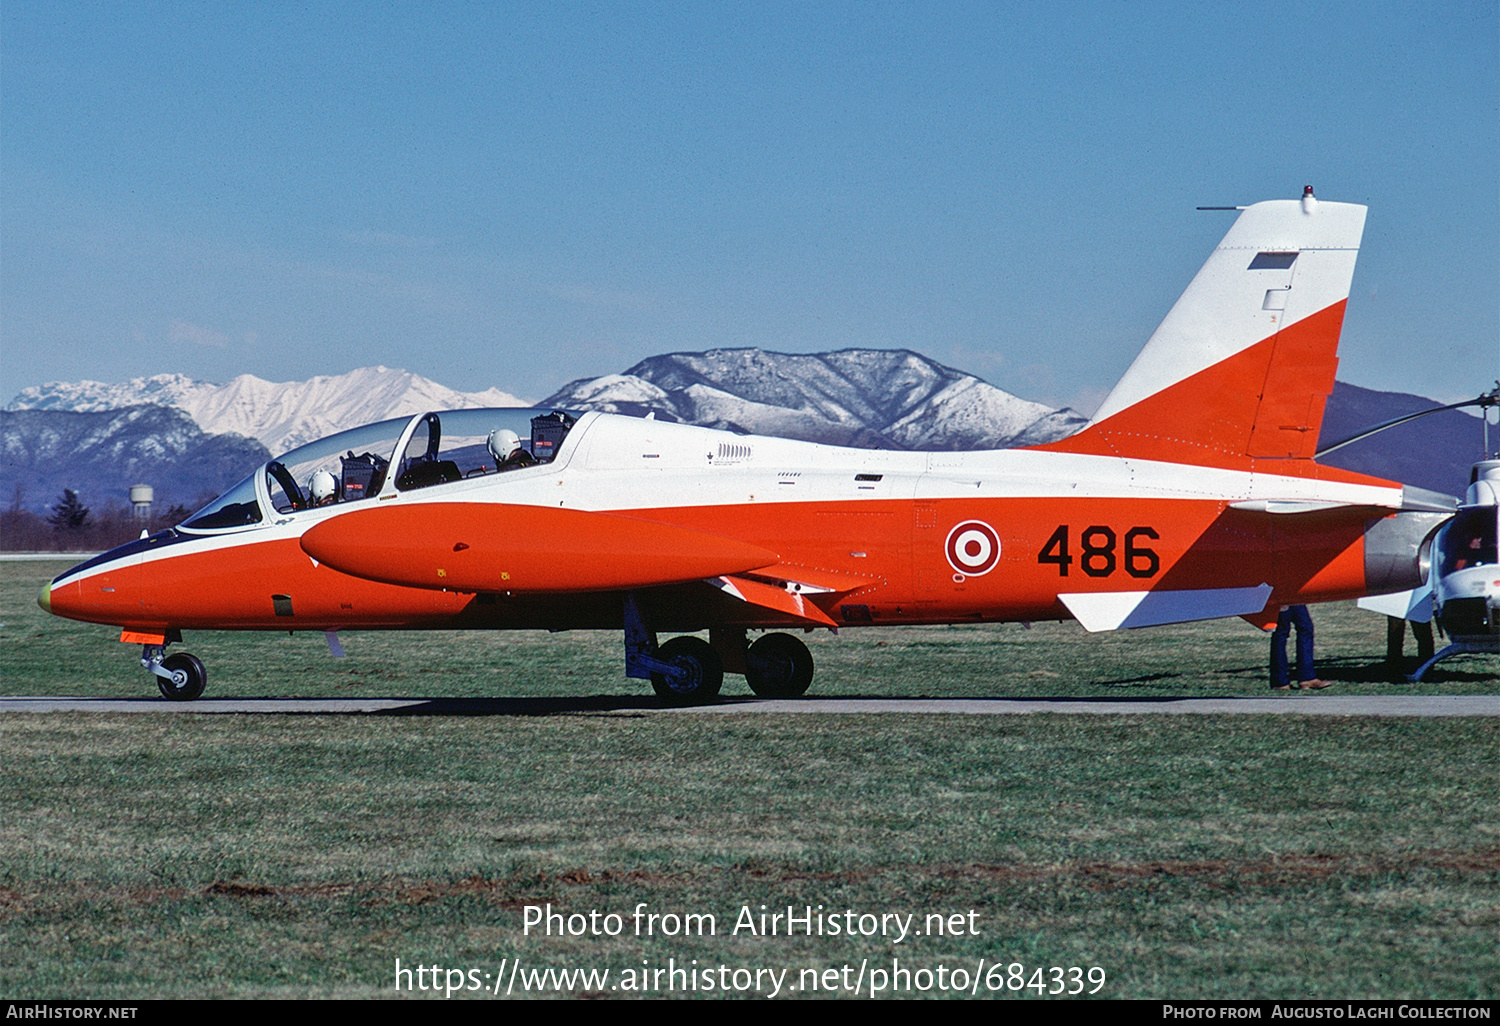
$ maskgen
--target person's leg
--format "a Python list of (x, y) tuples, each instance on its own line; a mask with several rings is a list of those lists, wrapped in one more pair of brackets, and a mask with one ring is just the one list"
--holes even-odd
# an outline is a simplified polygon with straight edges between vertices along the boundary
[(1431, 622), (1412, 621), (1412, 629), (1417, 641), (1419, 665), (1431, 658), (1434, 652), (1434, 640)]
[(1400, 664), (1404, 654), (1404, 639), (1406, 631), (1406, 623), (1403, 619), (1393, 616), (1387, 616), (1387, 636), (1386, 663), (1392, 667), (1396, 667)]
[(1292, 622), (1286, 610), (1279, 612), (1277, 625), (1272, 635), (1270, 650), (1270, 686), (1274, 689), (1284, 689), (1289, 687), (1287, 645)]
[(1292, 621), (1297, 633), (1297, 678), (1299, 682), (1311, 681), (1317, 677), (1314, 659), (1314, 629), (1312, 619), (1306, 606), (1291, 606)]
[(1291, 606), (1292, 620), (1297, 630), (1297, 671), (1299, 688), (1318, 690), (1330, 687), (1329, 683), (1318, 678), (1315, 667), (1314, 652), (1314, 629), (1311, 615), (1305, 606)]

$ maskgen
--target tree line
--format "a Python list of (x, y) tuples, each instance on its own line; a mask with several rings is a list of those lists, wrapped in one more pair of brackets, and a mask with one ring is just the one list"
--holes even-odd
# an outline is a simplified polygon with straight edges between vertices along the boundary
[(182, 505), (176, 505), (154, 512), (147, 518), (138, 517), (133, 509), (112, 505), (99, 512), (86, 506), (75, 489), (65, 489), (44, 516), (22, 506), (23, 494), (18, 486), (9, 508), (0, 513), (0, 549), (7, 551), (103, 551), (139, 537), (143, 530), (152, 533), (179, 524), (191, 511)]

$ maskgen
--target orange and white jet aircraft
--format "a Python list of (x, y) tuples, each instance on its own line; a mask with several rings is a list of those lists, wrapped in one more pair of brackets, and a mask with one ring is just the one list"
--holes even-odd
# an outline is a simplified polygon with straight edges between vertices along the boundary
[[(1302, 199), (1247, 206), (1085, 430), (1058, 442), (1019, 450), (926, 453), (849, 449), (620, 416), (508, 410), (441, 411), (354, 429), (281, 455), (176, 528), (116, 548), (55, 578), (39, 599), (53, 614), (121, 627), (168, 699), (196, 698), (207, 678), (199, 659), (164, 651), (188, 629), (309, 630), (332, 632), (359, 629), (624, 628), (627, 675), (646, 677), (665, 698), (699, 702), (717, 694), (725, 671), (744, 674), (757, 695), (800, 696), (814, 675), (809, 649), (786, 629), (1076, 619), (1090, 632), (1238, 615), (1264, 627), (1282, 607), (1402, 590), (1422, 583), (1427, 539), (1453, 508), (1397, 483), (1321, 466), (1313, 458), (1366, 212), (1364, 206), (1317, 201), (1309, 188)], [(529, 454), (497, 459), (494, 440), (510, 430), (530, 441)], [(682, 634), (658, 646), (657, 630)]]

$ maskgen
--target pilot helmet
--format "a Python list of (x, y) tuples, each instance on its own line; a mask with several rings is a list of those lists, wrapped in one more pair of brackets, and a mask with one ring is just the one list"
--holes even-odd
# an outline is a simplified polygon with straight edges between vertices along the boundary
[(321, 504), (334, 498), (336, 494), (336, 480), (330, 471), (324, 470), (317, 470), (312, 475), (309, 481), (309, 492), (312, 503)]
[(514, 431), (504, 428), (493, 430), (490, 434), (488, 440), (488, 450), (498, 463), (503, 463), (520, 448), (519, 436)]

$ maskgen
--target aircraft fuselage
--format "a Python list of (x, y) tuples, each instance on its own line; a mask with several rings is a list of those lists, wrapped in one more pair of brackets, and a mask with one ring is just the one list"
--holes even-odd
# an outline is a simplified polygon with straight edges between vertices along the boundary
[[(122, 547), (59, 576), (41, 598), (55, 614), (122, 626), (169, 698), (196, 698), (206, 677), (196, 658), (162, 652), (182, 629), (624, 628), (627, 675), (645, 677), (668, 699), (701, 701), (717, 693), (724, 669), (743, 673), (758, 695), (801, 695), (814, 673), (808, 648), (787, 632), (747, 641), (746, 630), (1076, 619), (1091, 632), (1239, 615), (1265, 626), (1282, 606), (1400, 591), (1422, 583), (1427, 537), (1453, 510), (1386, 481), (1324, 467), (1313, 460), (1365, 217), (1364, 206), (1316, 201), (1309, 186), (1300, 201), (1274, 200), (1246, 206), (1088, 426), (1071, 437), (1030, 449), (920, 453), (848, 449), (612, 415), (462, 409), (369, 425), (299, 448), (269, 463), (174, 530)], [(708, 630), (709, 641), (683, 635), (658, 646), (656, 632)]]
[[(1357, 596), (1368, 590), (1362, 540), (1368, 525), (1401, 500), (1399, 486), (1330, 469), (1321, 480), (1279, 475), (1271, 459), (1249, 472), (1085, 455), (1015, 450), (963, 453), (905, 453), (841, 448), (591, 413), (581, 419), (552, 463), (268, 517), (240, 532), (162, 536), (129, 544), (59, 577), (50, 587), (49, 608), (60, 615), (142, 631), (200, 628), (311, 630), (482, 627), (620, 627), (620, 591), (648, 589), (661, 629), (945, 623), (1061, 619), (1074, 615), (1060, 596), (1192, 591), (1263, 593), (1252, 610)], [(626, 526), (665, 525), (704, 539), (708, 562), (678, 572), (665, 564), (674, 552), (642, 552), (628, 531), (615, 542), (603, 535), (613, 519)], [(808, 616), (737, 598), (705, 578), (742, 576), (803, 598)], [(337, 531), (355, 555), (335, 570), (306, 541)], [(586, 540), (565, 596), (543, 570)], [(1339, 507), (1277, 514), (1257, 508), (1257, 501), (1297, 499)], [(711, 553), (718, 542), (748, 546), (753, 554), (715, 566)], [(612, 558), (635, 563), (593, 583), (589, 567)], [(608, 514), (610, 519), (570, 518), (575, 513)]]

